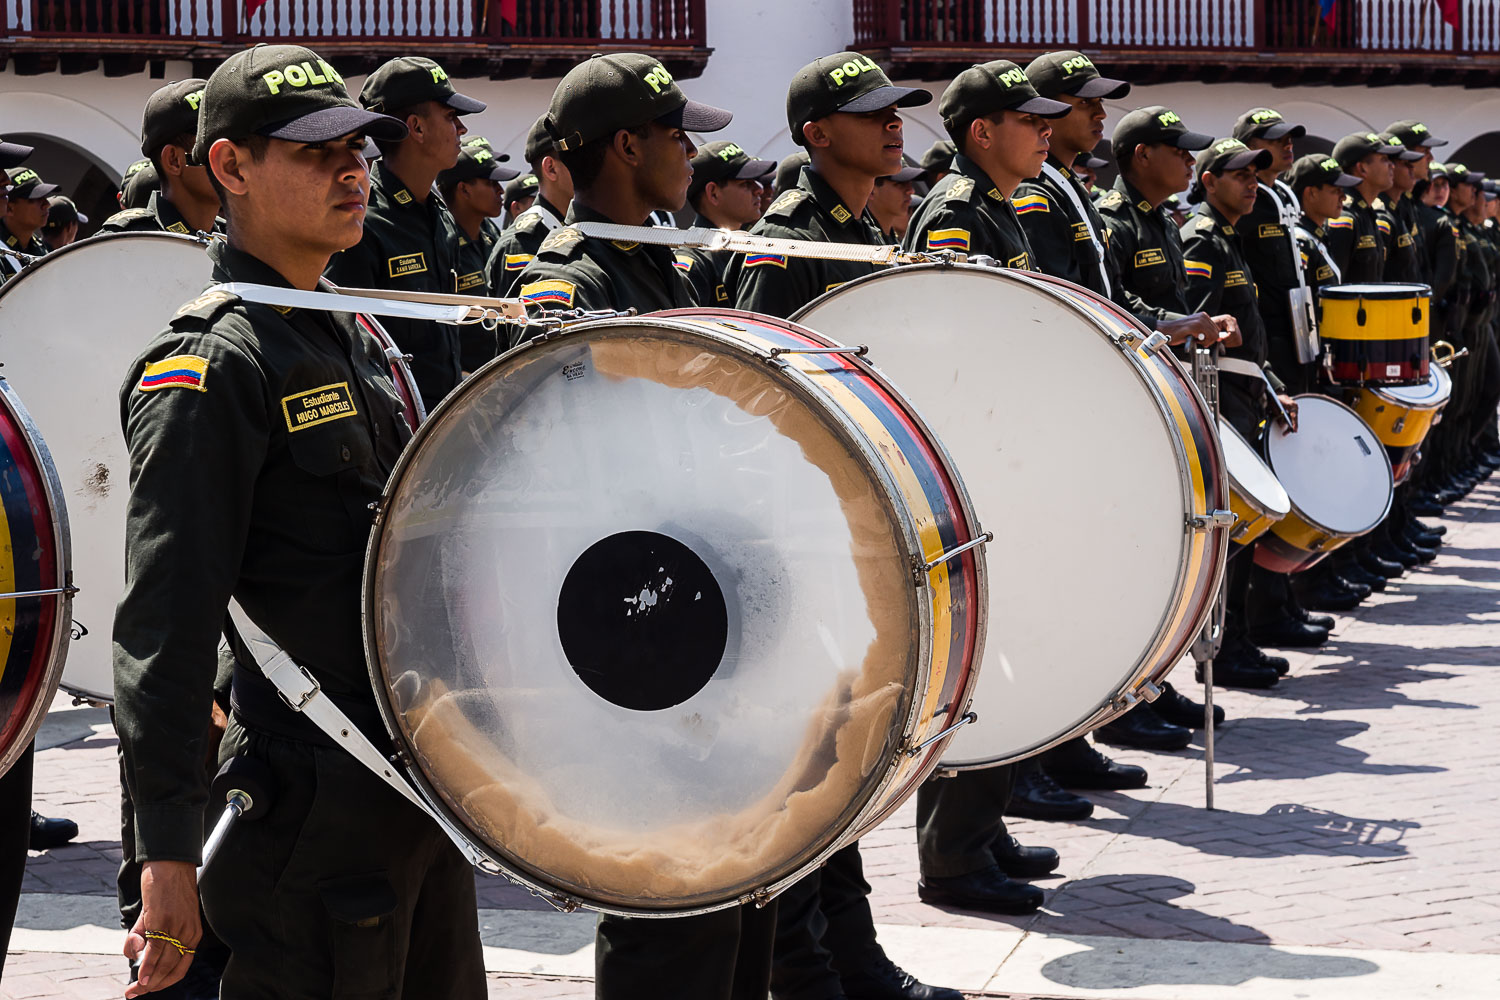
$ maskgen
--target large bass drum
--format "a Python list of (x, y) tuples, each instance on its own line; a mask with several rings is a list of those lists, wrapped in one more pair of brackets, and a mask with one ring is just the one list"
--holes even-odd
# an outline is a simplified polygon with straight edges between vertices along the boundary
[[(125, 515), (129, 489), (129, 460), (120, 423), (119, 391), (132, 362), (184, 303), (196, 298), (211, 281), (212, 264), (203, 239), (163, 232), (134, 232), (98, 235), (45, 256), (0, 287), (0, 354), (6, 376), (30, 401), (39, 426), (45, 428), (69, 508), (77, 541), (76, 581), (80, 589), (74, 605), (80, 633), (61, 682), (62, 688), (78, 697), (109, 704), (113, 701), (111, 633), (115, 608), (124, 587)], [(408, 382), (409, 414), (421, 399), (387, 337), (380, 348), (392, 362), (396, 383)], [(374, 336), (385, 333), (373, 321), (361, 319)]]
[(1128, 708), (1187, 652), (1210, 612), (1226, 558), (1229, 491), (1213, 418), (1189, 376), (1164, 348), (1143, 349), (1146, 334), (1112, 303), (1067, 282), (1031, 273), (971, 266), (917, 265), (877, 273), (839, 287), (802, 309), (795, 320), (850, 344), (868, 345), (881, 371), (908, 393), (962, 468), (984, 527), (997, 535), (990, 551), (1001, 571), (991, 575), (989, 636), (974, 705), (982, 721), (958, 732), (941, 764), (952, 769), (983, 767), (1020, 759), (1094, 728)]
[(530, 887), (562, 901), (620, 914), (671, 915), (712, 910), (780, 890), (894, 810), (936, 765), (946, 732), (966, 714), (987, 604), (979, 533), (957, 474), (904, 399), (860, 359), (794, 325), (742, 312), (698, 310), (588, 323), (520, 347), (488, 364), (446, 398), (419, 431), (391, 476), (365, 564), (366, 653), (388, 728), (423, 795), (493, 861)]
[(0, 377), (0, 776), (7, 772), (30, 745), (56, 693), (68, 650), (72, 603), (69, 529), (59, 481), (46, 447), (8, 381)]

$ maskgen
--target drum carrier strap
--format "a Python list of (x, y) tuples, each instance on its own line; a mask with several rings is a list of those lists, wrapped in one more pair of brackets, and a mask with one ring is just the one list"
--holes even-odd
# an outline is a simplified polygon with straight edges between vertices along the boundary
[(1056, 184), (1065, 193), (1088, 232), (1096, 254), (1098, 267), (1104, 290), (1104, 294), (1107, 298), (1112, 295), (1112, 286), (1108, 276), (1104, 248), (1074, 187), (1051, 163), (1043, 162), (1042, 172)]

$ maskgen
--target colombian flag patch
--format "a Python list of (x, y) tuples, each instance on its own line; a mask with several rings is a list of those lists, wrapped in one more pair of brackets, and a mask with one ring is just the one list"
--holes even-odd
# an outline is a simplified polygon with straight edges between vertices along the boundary
[(560, 280), (543, 280), (524, 285), (520, 288), (520, 297), (528, 303), (541, 304), (554, 304), (571, 307), (575, 290), (575, 284)]
[(1390, 236), (1391, 226), (1389, 220), (1377, 216), (1376, 222), (1378, 227), (1384, 235)]
[(787, 265), (787, 258), (783, 255), (764, 253), (747, 253), (745, 260), (745, 268), (767, 265), (773, 265), (785, 269)]
[(1352, 217), (1347, 215), (1329, 220), (1326, 226), (1330, 229), (1351, 229), (1353, 225)]
[(1037, 194), (1013, 198), (1012, 203), (1013, 207), (1018, 214), (1025, 214), (1031, 212), (1050, 212), (1050, 206), (1045, 196)]
[(529, 262), (533, 259), (533, 255), (527, 254), (506, 254), (504, 257), (503, 266), (505, 271), (519, 271), (524, 269)]
[(677, 269), (687, 272), (691, 270), (695, 259), (691, 255), (684, 253), (678, 253), (674, 255), (673, 264)]
[(1208, 263), (1189, 260), (1184, 260), (1184, 266), (1186, 274), (1190, 277), (1211, 278), (1212, 274), (1212, 266)]
[(948, 250), (960, 252), (967, 252), (970, 246), (970, 232), (965, 229), (945, 229), (930, 231), (927, 236), (927, 250)]
[(192, 355), (179, 355), (148, 364), (145, 368), (138, 384), (139, 390), (145, 392), (174, 387), (192, 389), (202, 392), (206, 391), (205, 381), (209, 363), (208, 359)]

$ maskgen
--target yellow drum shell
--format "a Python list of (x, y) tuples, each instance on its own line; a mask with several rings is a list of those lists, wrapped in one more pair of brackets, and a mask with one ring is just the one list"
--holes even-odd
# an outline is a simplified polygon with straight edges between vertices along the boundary
[(1372, 388), (1352, 391), (1347, 397), (1349, 404), (1370, 426), (1380, 441), (1387, 446), (1401, 448), (1416, 446), (1424, 440), (1439, 412), (1439, 408), (1419, 409), (1398, 402)]
[(1241, 545), (1249, 545), (1262, 536), (1279, 520), (1269, 512), (1259, 509), (1245, 496), (1231, 484), (1230, 508), (1238, 516), (1230, 535), (1231, 542)]
[(1230, 542), (1247, 546), (1262, 536), (1291, 509), (1290, 499), (1273, 473), (1244, 437), (1221, 417), (1218, 422), (1219, 435), (1224, 451), (1230, 489), (1230, 509), (1236, 514), (1236, 521), (1229, 533)]

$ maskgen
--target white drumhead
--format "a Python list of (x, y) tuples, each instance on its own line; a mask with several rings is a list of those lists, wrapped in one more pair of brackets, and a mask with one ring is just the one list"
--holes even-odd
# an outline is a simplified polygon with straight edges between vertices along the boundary
[(165, 233), (127, 233), (102, 236), (76, 243), (46, 257), (0, 288), (0, 357), (5, 375), (24, 399), (53, 456), (63, 488), (72, 530), (75, 595), (72, 615), (88, 632), (72, 643), (61, 684), (66, 690), (106, 702), (113, 699), (111, 640), (113, 615), (124, 586), (125, 512), (129, 486), (129, 463), (120, 422), (119, 391), (133, 360), (184, 303), (199, 295), (210, 280), (212, 264), (202, 244), (189, 237)]
[(1368, 390), (1380, 397), (1389, 399), (1407, 407), (1425, 410), (1434, 409), (1446, 405), (1452, 393), (1452, 381), (1446, 370), (1439, 364), (1431, 363), (1427, 380), (1422, 384), (1410, 386), (1372, 386)]
[(1274, 516), (1283, 517), (1290, 512), (1291, 504), (1285, 489), (1265, 462), (1233, 427), (1221, 418), (1218, 423), (1221, 442), (1225, 456), (1228, 473), (1234, 488), (1249, 497)]
[(1352, 299), (1357, 298), (1380, 299), (1396, 299), (1420, 297), (1429, 297), (1431, 293), (1430, 285), (1416, 283), (1353, 283), (1321, 287), (1317, 293), (1320, 298), (1333, 298)]
[(1278, 421), (1272, 421), (1266, 434), (1267, 460), (1300, 514), (1310, 522), (1342, 534), (1360, 534), (1373, 528), (1389, 511), (1393, 490), (1392, 469), (1384, 446), (1372, 430), (1353, 410), (1330, 398), (1311, 394), (1298, 396), (1298, 431), (1289, 433)]
[(969, 490), (980, 525), (997, 536), (988, 548), (990, 572), (988, 629), (975, 703), (980, 722), (961, 729), (945, 754), (944, 765), (963, 766), (1015, 758), (1045, 745), (1085, 721), (1121, 691), (1154, 641), (1174, 597), (1186, 540), (1183, 490), (1176, 446), (1156, 401), (1132, 359), (1053, 289), (1012, 273), (973, 267), (896, 269), (825, 296), (796, 317), (797, 322), (846, 343), (870, 345), (869, 359), (907, 396), (947, 447)]

